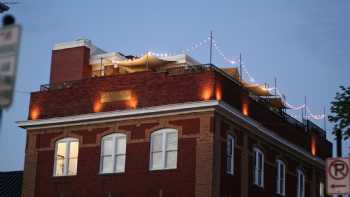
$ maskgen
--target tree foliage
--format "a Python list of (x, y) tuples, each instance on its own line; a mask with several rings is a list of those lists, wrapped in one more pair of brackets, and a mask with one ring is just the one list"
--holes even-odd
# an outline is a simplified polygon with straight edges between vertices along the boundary
[(349, 138), (350, 136), (350, 87), (348, 87), (340, 86), (341, 91), (336, 93), (336, 95), (334, 99), (335, 100), (331, 102), (331, 109), (332, 115), (328, 116), (328, 120), (333, 123), (334, 123), (334, 128), (333, 133), (335, 134), (336, 131), (341, 131), (342, 135), (345, 140)]

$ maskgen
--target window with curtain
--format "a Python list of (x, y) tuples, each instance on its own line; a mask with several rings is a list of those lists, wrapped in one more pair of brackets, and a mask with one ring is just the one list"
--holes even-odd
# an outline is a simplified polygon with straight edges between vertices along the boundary
[(75, 138), (64, 138), (62, 139), (61, 139), (56, 142), (55, 151), (54, 173), (54, 176), (69, 176), (76, 175), (77, 173), (78, 156), (79, 148), (79, 140)]
[(115, 133), (104, 136), (101, 141), (101, 150), (100, 169), (100, 173), (120, 173), (125, 171), (126, 149), (126, 135), (124, 134), (118, 133)]
[(172, 169), (176, 169), (177, 167), (177, 163), (178, 141), (178, 133), (176, 129), (172, 129), (169, 128), (165, 129), (161, 129), (152, 133), (151, 135), (150, 150), (151, 151), (150, 156), (150, 170)]

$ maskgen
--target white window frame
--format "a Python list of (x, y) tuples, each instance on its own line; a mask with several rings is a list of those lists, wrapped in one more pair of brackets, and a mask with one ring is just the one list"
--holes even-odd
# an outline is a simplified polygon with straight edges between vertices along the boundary
[[(235, 142), (235, 138), (232, 134), (228, 134), (227, 136), (226, 149), (226, 172), (231, 175), (235, 174), (234, 173), (234, 160)], [(229, 164), (230, 162), (230, 166)], [(232, 146), (229, 146), (230, 145)]]
[[(254, 185), (264, 188), (264, 155), (262, 151), (258, 148), (255, 148), (253, 149), (254, 153), (254, 164), (253, 168), (254, 176), (253, 175), (254, 181), (253, 180)], [(260, 154), (261, 156), (261, 165), (258, 165), (259, 158), (258, 160), (258, 158)], [(261, 166), (261, 169), (259, 169), (259, 166)], [(260, 179), (260, 184), (259, 182)]]
[[(300, 169), (298, 169), (297, 172), (297, 197), (305, 197), (305, 177), (304, 172)], [(300, 188), (301, 187), (303, 188)]]
[[(102, 137), (101, 141), (101, 145), (100, 164), (100, 174), (123, 173), (124, 171), (125, 173), (126, 154), (127, 142), (127, 135), (122, 133), (112, 133)], [(107, 139), (111, 139), (110, 138), (112, 139), (112, 146), (113, 144), (112, 150), (112, 154), (107, 156), (110, 156), (112, 159), (112, 164), (113, 168), (111, 172), (108, 172), (104, 171), (103, 166), (104, 157), (108, 157), (106, 156), (108, 155), (104, 154), (104, 144)], [(118, 153), (117, 147), (118, 147), (117, 143), (119, 143), (119, 140), (124, 138), (125, 140), (125, 152), (121, 153)], [(123, 169), (121, 170), (116, 169), (116, 164), (118, 156), (119, 157), (125, 157)]]
[[(178, 154), (178, 132), (176, 129), (168, 128), (164, 128), (166, 129), (161, 129), (156, 131), (151, 134), (150, 139), (150, 155), (149, 170), (153, 171), (154, 170), (158, 170), (175, 169), (177, 168)], [(152, 150), (153, 144), (153, 137), (157, 135), (161, 135), (162, 137), (162, 142), (161, 140), (162, 146), (161, 151), (157, 151), (162, 153), (161, 167), (157, 168), (154, 168), (153, 165), (153, 155), (154, 151)], [(177, 142), (176, 149), (168, 150), (167, 149), (167, 136), (172, 133), (176, 133), (177, 138)], [(167, 156), (167, 152), (170, 152), (171, 150), (171, 152), (176, 151), (176, 162), (175, 167), (171, 167), (167, 166), (167, 162), (166, 160)]]
[[(79, 139), (70, 137), (66, 138), (63, 138), (59, 140), (56, 141), (55, 146), (54, 163), (53, 176), (57, 177), (66, 176), (74, 176), (77, 174), (78, 164), (79, 146)], [(78, 142), (78, 149), (77, 158), (76, 170), (73, 174), (69, 174), (68, 171), (69, 166), (69, 162), (71, 158), (69, 157), (70, 153), (70, 146), (72, 142)], [(58, 144), (60, 143), (64, 143), (66, 144), (66, 148), (64, 157), (63, 174), (61, 175), (56, 174), (57, 170), (57, 158)]]
[[(276, 167), (277, 171), (276, 182), (276, 193), (280, 195), (285, 196), (285, 191), (286, 173), (286, 167), (285, 163), (281, 160), (277, 159), (279, 160), (276, 160)], [(283, 167), (283, 174), (281, 174), (281, 171)]]
[(320, 188), (319, 195), (321, 197), (325, 197), (325, 186), (324, 182), (320, 182), (319, 185), (319, 190)]

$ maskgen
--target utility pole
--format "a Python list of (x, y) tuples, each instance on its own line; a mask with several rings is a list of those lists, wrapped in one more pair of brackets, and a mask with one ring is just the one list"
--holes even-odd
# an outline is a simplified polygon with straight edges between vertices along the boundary
[(212, 45), (213, 39), (212, 30), (210, 33), (210, 61), (209, 62), (211, 66), (212, 63)]

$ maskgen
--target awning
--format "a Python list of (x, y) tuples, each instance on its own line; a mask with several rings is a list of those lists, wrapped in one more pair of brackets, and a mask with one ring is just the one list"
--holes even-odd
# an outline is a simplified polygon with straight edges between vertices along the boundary
[(153, 70), (170, 63), (175, 61), (169, 61), (161, 59), (155, 56), (150, 54), (147, 54), (140, 58), (113, 62), (114, 63), (120, 67), (121, 67), (130, 72), (134, 72), (152, 69)]
[(242, 83), (243, 87), (247, 88), (250, 91), (257, 96), (272, 96), (272, 95), (268, 89), (263, 85), (259, 84), (250, 83), (243, 81)]

